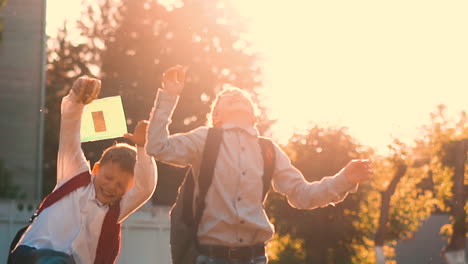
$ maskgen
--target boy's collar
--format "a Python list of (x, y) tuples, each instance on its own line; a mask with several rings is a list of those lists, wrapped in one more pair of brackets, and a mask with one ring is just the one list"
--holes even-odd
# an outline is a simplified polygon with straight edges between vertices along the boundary
[(230, 123), (226, 123), (222, 125), (222, 128), (228, 130), (232, 129), (236, 129), (237, 128), (242, 130), (246, 132), (251, 135), (256, 137), (259, 136), (259, 133), (257, 129), (253, 126), (244, 126), (236, 124)]

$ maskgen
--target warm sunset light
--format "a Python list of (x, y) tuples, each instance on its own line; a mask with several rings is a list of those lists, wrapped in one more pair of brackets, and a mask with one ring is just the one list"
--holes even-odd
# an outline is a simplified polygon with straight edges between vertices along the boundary
[(364, 0), (306, 1), (239, 0), (0, 0), (0, 178), (0, 230), (7, 230), (0, 242), (0, 263), (61, 262), (65, 263), (218, 264), (428, 264), (466, 264), (468, 259), (467, 205), (468, 177), (468, 1), (402, 0), (386, 1)]
[[(446, 104), (451, 115), (456, 115), (463, 110), (467, 111), (468, 81), (466, 74), (468, 67), (468, 36), (464, 33), (468, 24), (468, 19), (465, 15), (468, 5), (465, 1), (456, 1), (449, 4), (435, 1), (394, 1), (390, 3), (367, 1), (312, 2), (295, 0), (288, 3), (262, 0), (256, 1), (231, 1), (248, 23), (250, 38), (263, 59), (259, 62), (264, 72), (264, 85), (259, 91), (265, 98), (271, 116), (278, 120), (271, 133), (284, 143), (295, 130), (301, 131), (313, 124), (318, 124), (348, 127), (351, 134), (364, 144), (370, 145), (383, 152), (394, 137), (408, 142), (416, 136), (418, 127), (429, 120), (429, 114), (440, 104)], [(79, 0), (70, 1), (48, 0), (48, 30), (65, 18), (71, 21), (79, 14)]]
[[(468, 36), (464, 33), (468, 24), (468, 19), (464, 14), (468, 4), (463, 1), (455, 1), (450, 4), (434, 1), (394, 1), (390, 4), (367, 1), (314, 2), (297, 0), (286, 3), (275, 1), (233, 1), (239, 12), (248, 22), (249, 36), (262, 57), (260, 64), (264, 71), (264, 87), (259, 91), (265, 98), (271, 116), (278, 120), (272, 130), (273, 136), (284, 143), (294, 131), (301, 131), (313, 124), (318, 124), (348, 127), (351, 134), (362, 143), (375, 147), (382, 152), (394, 137), (408, 142), (416, 136), (418, 127), (429, 120), (429, 114), (439, 104), (447, 104), (450, 115), (456, 115), (463, 110), (467, 110), (468, 82), (465, 73), (468, 69)], [(64, 17), (72, 21), (79, 13), (79, 0), (69, 1), (48, 0), (49, 33)]]
[(468, 79), (465, 74), (468, 69), (468, 35), (462, 33), (467, 30), (468, 18), (464, 15), (468, 5), (464, 0), (447, 3), (435, 1), (396, 1), (388, 2), (362, 1), (291, 1), (287, 3), (274, 1), (233, 1), (238, 7), (239, 11), (251, 21), (251, 37), (264, 57), (265, 82), (264, 93), (269, 100), (272, 114), (279, 119), (275, 132), (279, 136), (291, 133), (294, 128), (306, 128), (310, 122), (349, 127), (349, 131), (363, 143), (382, 148), (391, 141), (391, 137), (400, 138), (407, 141), (417, 135), (417, 127), (429, 120), (429, 114), (439, 103), (446, 104), (453, 115), (468, 109)]

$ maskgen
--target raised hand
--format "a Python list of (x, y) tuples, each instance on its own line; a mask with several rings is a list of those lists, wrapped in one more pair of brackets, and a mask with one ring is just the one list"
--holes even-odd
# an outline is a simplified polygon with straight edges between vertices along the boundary
[(144, 146), (146, 142), (147, 129), (150, 121), (144, 120), (140, 121), (139, 121), (135, 128), (134, 132), (133, 134), (129, 133), (124, 134), (124, 138), (126, 138), (130, 140), (135, 144), (138, 146)]
[(356, 159), (351, 161), (345, 166), (344, 171), (347, 178), (352, 184), (356, 184), (370, 179), (372, 173), (370, 167), (370, 161), (367, 159)]
[(87, 76), (83, 76), (79, 78), (73, 83), (72, 90), (71, 90), (74, 95), (76, 102), (84, 104), (88, 104), (90, 103), (95, 99), (96, 99), (100, 92), (101, 88), (101, 81), (95, 78), (92, 78)]
[(180, 65), (176, 65), (168, 69), (163, 73), (162, 80), (162, 89), (167, 92), (174, 95), (180, 95), (184, 87), (185, 77), (187, 67), (185, 67)]

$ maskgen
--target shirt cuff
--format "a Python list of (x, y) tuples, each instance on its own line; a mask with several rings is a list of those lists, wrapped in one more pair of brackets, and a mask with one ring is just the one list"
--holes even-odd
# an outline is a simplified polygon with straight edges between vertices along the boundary
[(357, 192), (358, 186), (358, 184), (353, 184), (348, 180), (346, 175), (345, 174), (344, 169), (342, 169), (339, 173), (335, 175), (335, 186), (339, 192), (340, 193), (346, 193), (348, 192), (353, 193)]

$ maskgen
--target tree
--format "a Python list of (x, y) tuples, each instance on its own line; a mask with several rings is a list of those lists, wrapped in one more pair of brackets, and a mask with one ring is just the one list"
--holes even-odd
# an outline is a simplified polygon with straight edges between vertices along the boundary
[(468, 160), (466, 158), (466, 148), (463, 152), (464, 145), (468, 137), (468, 117), (466, 112), (461, 112), (457, 119), (450, 119), (446, 113), (447, 107), (444, 105), (439, 105), (435, 111), (431, 113), (431, 124), (422, 127), (424, 137), (418, 142), (426, 152), (429, 153), (430, 161), (430, 166), (433, 173), (434, 189), (434, 194), (438, 201), (438, 209), (442, 212), (451, 214), (451, 219), (452, 223), (442, 227), (440, 232), (446, 235), (449, 240), (449, 245), (443, 251), (448, 263), (459, 263), (456, 259), (463, 262), (466, 257), (463, 249), (466, 235), (466, 216), (468, 209), (466, 205), (466, 197), (465, 190), (468, 183), (468, 178), (465, 177)]
[(280, 237), (278, 234), (275, 234), (271, 242), (267, 245), (267, 249), (269, 261), (269, 263), (274, 264), (287, 263), (291, 264), (298, 263), (305, 263), (305, 253), (303, 247), (303, 240), (299, 239), (292, 239), (290, 235), (288, 234)]
[(389, 147), (393, 153), (383, 160), (383, 164), (379, 164), (376, 177), (386, 180), (380, 187), (380, 202), (379, 215), (375, 234), (374, 243), (376, 258), (376, 263), (388, 263), (387, 258), (393, 256), (393, 250), (385, 246), (394, 244), (398, 240), (405, 239), (411, 237), (418, 228), (421, 221), (427, 218), (434, 209), (434, 200), (431, 192), (426, 192), (418, 187), (420, 182), (426, 177), (423, 169), (421, 169), (419, 161), (415, 161), (408, 151), (406, 146), (396, 139)]
[[(123, 102), (130, 131), (139, 119), (147, 119), (152, 106), (157, 89), (161, 82), (162, 73), (170, 66), (177, 64), (185, 65), (189, 67), (184, 91), (181, 96), (179, 106), (175, 111), (170, 128), (171, 133), (185, 132), (205, 124), (207, 114), (216, 93), (227, 83), (255, 93), (255, 88), (260, 85), (260, 70), (256, 64), (257, 57), (251, 52), (249, 42), (243, 39), (243, 25), (233, 8), (229, 8), (228, 1), (221, 0), (216, 2), (187, 0), (174, 5), (165, 6), (156, 1), (140, 0), (102, 0), (98, 8), (90, 6), (85, 17), (80, 23), (83, 33), (98, 50), (101, 44), (100, 55), (101, 64), (100, 73), (103, 82), (102, 96), (122, 95)], [(160, 179), (156, 193), (156, 202), (166, 204), (173, 204), (177, 189), (185, 173), (184, 169), (158, 164)], [(93, 149), (107, 147), (103, 141), (100, 147), (96, 144), (85, 150), (96, 153)], [(265, 129), (266, 122), (262, 122), (260, 128)]]
[(381, 157), (377, 156), (372, 158), (374, 175), (369, 187), (362, 191), (364, 197), (361, 201), (359, 210), (355, 211), (359, 220), (353, 224), (362, 231), (363, 237), (353, 245), (357, 253), (353, 258), (353, 263), (393, 263), (394, 251), (393, 247), (397, 241), (411, 238), (422, 222), (433, 212), (436, 202), (431, 191), (423, 188), (421, 184), (430, 174), (427, 165), (421, 164), (421, 160), (415, 156), (412, 150), (396, 139), (393, 144), (389, 145), (390, 152), (387, 156)]
[[(0, 16), (0, 44), (3, 38), (3, 31), (4, 27), (2, 18)], [(0, 11), (6, 4), (7, 0), (0, 0)]]
[[(284, 197), (277, 194), (270, 194), (267, 203), (267, 211), (274, 223), (280, 237), (288, 235), (294, 240), (303, 241), (301, 248), (305, 253), (304, 261), (291, 263), (351, 263), (351, 256), (355, 254), (352, 246), (353, 240), (361, 236), (359, 229), (354, 226), (352, 222), (357, 221), (357, 215), (350, 214), (359, 208), (361, 192), (348, 196), (341, 204), (313, 210), (299, 210), (291, 208)], [(369, 151), (357, 143), (347, 133), (346, 128), (321, 128), (316, 126), (311, 128), (305, 134), (295, 134), (283, 148), (291, 159), (293, 164), (300, 170), (308, 181), (316, 181), (327, 175), (333, 175), (346, 165), (351, 159), (368, 156)], [(290, 263), (281, 259), (280, 263)]]
[(453, 264), (462, 263), (466, 260), (465, 251), (467, 228), (467, 217), (466, 206), (467, 208), (464, 178), (465, 172), (465, 164), (467, 161), (468, 143), (468, 139), (465, 139), (452, 142), (448, 145), (449, 151), (454, 157), (452, 158), (453, 162), (449, 162), (454, 166), (453, 184), (452, 193), (453, 193), (451, 207), (452, 207), (451, 214), (453, 218), (453, 230), (448, 245), (444, 250), (444, 254), (449, 264)]
[(80, 76), (85, 75), (93, 75), (90, 70), (97, 61), (88, 55), (92, 53), (87, 45), (74, 43), (69, 35), (66, 24), (64, 24), (55, 37), (48, 39), (46, 82), (45, 116), (44, 151), (44, 160), (43, 173), (44, 177), (43, 188), (43, 194), (48, 194), (54, 187), (56, 183), (56, 176), (57, 156), (60, 126), (60, 112), (61, 98), (67, 94), (71, 87), (74, 80)]
[(402, 159), (396, 158), (398, 159), (393, 160), (393, 165), (396, 169), (394, 175), (385, 191), (381, 192), (381, 204), (380, 213), (377, 230), (375, 237), (376, 259), (378, 264), (382, 264), (386, 263), (383, 247), (384, 247), (387, 230), (387, 225), (389, 218), (390, 204), (390, 200), (392, 196), (395, 192), (397, 185), (401, 179), (405, 175), (407, 168), (407, 166)]
[(269, 197), (268, 204), (269, 212), (280, 236), (272, 242), (277, 245), (277, 240), (288, 234), (293, 238), (303, 242), (300, 248), (289, 246), (288, 253), (293, 249), (305, 252), (305, 261), (292, 263), (376, 263), (376, 253), (373, 246), (380, 245), (385, 254), (387, 263), (392, 263), (393, 247), (397, 240), (411, 237), (422, 221), (427, 218), (434, 209), (435, 200), (430, 190), (425, 190), (421, 184), (427, 177), (429, 170), (423, 161), (428, 161), (413, 154), (412, 150), (397, 140), (390, 146), (391, 154), (383, 157), (376, 155), (359, 145), (347, 134), (345, 129), (321, 128), (315, 127), (303, 135), (294, 135), (288, 144), (284, 148), (291, 158), (294, 165), (300, 169), (309, 181), (319, 180), (321, 176), (334, 174), (351, 159), (361, 157), (371, 157), (374, 174), (370, 183), (360, 185), (358, 193), (349, 196), (340, 204), (310, 211), (301, 211), (290, 208), (283, 197), (276, 194)]
[[(179, 105), (172, 118), (171, 133), (184, 132), (204, 124), (215, 94), (227, 83), (252, 92), (257, 103), (256, 88), (261, 84), (260, 69), (257, 65), (257, 57), (252, 51), (250, 44), (245, 38), (243, 22), (226, 0), (220, 0), (215, 3), (210, 1), (188, 0), (166, 5), (150, 0), (101, 0), (89, 2), (78, 24), (82, 36), (78, 44), (69, 40), (63, 42), (62, 53), (56, 49), (53, 53), (57, 61), (49, 61), (55, 65), (50, 73), (57, 82), (48, 92), (51, 96), (51, 108), (58, 108), (57, 90), (70, 84), (69, 80), (84, 74), (94, 75), (102, 80), (101, 97), (121, 95), (130, 132), (138, 120), (147, 119), (152, 106), (161, 76), (165, 69), (175, 64), (183, 64), (189, 67), (185, 90), (181, 96)], [(155, 200), (160, 204), (172, 204), (175, 200), (176, 192), (186, 170), (158, 163), (159, 180)], [(116, 140), (105, 140), (100, 142), (84, 143), (83, 148), (88, 159), (94, 163), (98, 158), (103, 150)], [(47, 116), (50, 118), (48, 129), (58, 131), (58, 117)], [(263, 112), (259, 127), (261, 131), (265, 131), (270, 123)], [(45, 134), (53, 144), (57, 141), (57, 136), (53, 132)], [(47, 162), (55, 160), (56, 147), (46, 157)], [(56, 166), (51, 162), (47, 167), (51, 175)], [(65, 57), (67, 62), (58, 62)], [(63, 79), (66, 83), (57, 83)]]
[[(399, 240), (410, 238), (419, 227), (422, 221), (428, 217), (434, 212), (450, 212), (453, 185), (452, 178), (454, 169), (447, 165), (453, 160), (452, 152), (447, 150), (447, 143), (456, 139), (463, 138), (466, 134), (466, 115), (462, 114), (459, 122), (452, 122), (445, 115), (445, 106), (441, 106), (431, 115), (432, 123), (421, 128), (422, 134), (415, 142), (415, 147), (409, 148), (398, 141), (390, 146), (392, 154), (386, 157), (374, 158), (374, 176), (369, 189), (364, 192), (365, 197), (361, 203), (360, 208), (357, 212), (360, 220), (356, 223), (364, 234), (362, 240), (365, 244), (357, 243), (353, 244), (357, 253), (353, 258), (353, 263), (375, 263), (376, 257), (373, 246), (384, 246), (380, 249), (385, 253), (386, 263), (393, 263), (392, 258), (394, 251), (392, 247)], [(381, 210), (384, 203), (389, 205), (389, 216), (381, 215), (386, 212)], [(391, 196), (388, 204), (388, 189), (392, 190), (395, 185), (397, 190)], [(406, 173), (401, 177), (394, 177), (402, 174), (403, 166), (407, 166)], [(442, 230), (452, 230), (452, 225), (447, 225)], [(386, 217), (388, 221), (383, 221)]]

